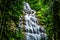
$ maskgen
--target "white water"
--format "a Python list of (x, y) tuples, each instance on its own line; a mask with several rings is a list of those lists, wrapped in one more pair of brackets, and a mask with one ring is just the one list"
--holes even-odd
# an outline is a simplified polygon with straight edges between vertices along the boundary
[(39, 25), (38, 26), (38, 21), (35, 15), (36, 11), (32, 10), (27, 2), (24, 2), (24, 11), (22, 12), (26, 15), (24, 16), (25, 18), (25, 22), (26, 26), (25, 24), (26, 35), (24, 36), (26, 36), (25, 40), (42, 40), (40, 39), (45, 40), (46, 40), (46, 36), (47, 36), (45, 33), (46, 30), (42, 27)]

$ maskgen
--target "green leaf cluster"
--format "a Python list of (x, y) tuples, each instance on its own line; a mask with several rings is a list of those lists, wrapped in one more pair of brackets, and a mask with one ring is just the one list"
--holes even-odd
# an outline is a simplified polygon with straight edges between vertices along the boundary
[[(23, 0), (0, 0), (0, 40), (23, 40), (23, 33), (22, 32), (19, 32), (19, 31), (22, 31), (20, 30), (16, 32), (16, 30), (18, 26), (19, 19), (21, 15), (23, 15), (22, 11), (21, 10), (23, 9)], [(18, 32), (18, 33), (17, 33)], [(18, 35), (18, 36), (17, 36)]]

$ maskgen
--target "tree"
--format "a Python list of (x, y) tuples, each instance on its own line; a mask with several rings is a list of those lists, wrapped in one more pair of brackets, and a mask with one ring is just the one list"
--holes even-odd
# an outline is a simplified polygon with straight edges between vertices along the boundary
[[(54, 25), (53, 30), (54, 28), (54, 33), (55, 37), (54, 35), (54, 40), (60, 40), (59, 35), (60, 37), (60, 30), (59, 32), (60, 28), (59, 30), (60, 26), (60, 18), (59, 15), (60, 7), (59, 3), (60, 5), (59, 1), (54, 0), (56, 1), (54, 1), (53, 9), (53, 13), (54, 21)], [(57, 37), (57, 38), (56, 39), (56, 37)]]

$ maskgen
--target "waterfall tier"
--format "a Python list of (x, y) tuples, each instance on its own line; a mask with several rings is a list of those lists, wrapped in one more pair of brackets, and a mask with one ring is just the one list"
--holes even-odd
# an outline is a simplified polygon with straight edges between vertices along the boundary
[(42, 27), (39, 25), (38, 26), (38, 21), (35, 15), (36, 11), (32, 10), (27, 2), (24, 2), (24, 8), (23, 13), (25, 14), (24, 19), (25, 17), (25, 28), (26, 32), (25, 37), (26, 35), (25, 40), (42, 40), (40, 39), (46, 40), (46, 36), (47, 36), (45, 32), (47, 31)]

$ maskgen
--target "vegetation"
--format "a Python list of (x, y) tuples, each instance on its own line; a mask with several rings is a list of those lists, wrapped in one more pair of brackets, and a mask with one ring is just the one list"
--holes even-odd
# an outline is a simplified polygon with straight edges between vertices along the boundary
[(23, 0), (19, 1), (21, 0), (0, 0), (0, 40), (23, 40), (23, 35), (20, 29), (19, 31), (15, 30), (18, 29), (18, 24), (19, 18), (22, 14), (21, 9), (22, 11), (23, 6), (22, 8), (23, 3), (22, 5)]
[(60, 38), (60, 30), (59, 32), (60, 28), (59, 30), (60, 26), (60, 4), (59, 6), (60, 2), (59, 0), (31, 0), (33, 1), (29, 0), (0, 0), (0, 40), (18, 40), (16, 39), (21, 40), (25, 40), (23, 38), (24, 36), (21, 30), (19, 28), (19, 31), (15, 30), (18, 29), (18, 24), (20, 16), (23, 15), (22, 11), (20, 10), (23, 10), (23, 1), (25, 1), (29, 3), (32, 9), (36, 10), (37, 11), (36, 15), (38, 16), (40, 24), (44, 27), (45, 27), (47, 35), (48, 35), (48, 40), (60, 40), (59, 36)]

